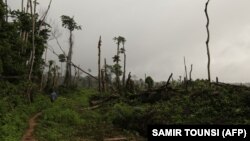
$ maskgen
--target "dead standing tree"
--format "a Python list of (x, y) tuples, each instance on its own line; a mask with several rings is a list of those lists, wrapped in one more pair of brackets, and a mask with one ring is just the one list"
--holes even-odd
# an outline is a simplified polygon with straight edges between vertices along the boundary
[(104, 92), (106, 92), (108, 87), (107, 88), (108, 83), (108, 79), (107, 68), (106, 57), (104, 60)]
[(101, 89), (101, 44), (102, 40), (101, 42), (101, 36), (99, 37), (98, 48), (98, 89), (101, 94), (102, 87)]
[(184, 58), (184, 62), (185, 72), (185, 76), (184, 78), (185, 88), (187, 92), (188, 81), (188, 77), (187, 70), (185, 56)]
[(210, 57), (209, 44), (210, 38), (209, 25), (209, 21), (210, 23), (208, 13), (207, 11), (209, 2), (211, 1), (209, 0), (208, 0), (205, 5), (205, 11), (204, 9), (207, 20), (206, 28), (207, 30), (207, 35), (206, 46), (207, 50), (208, 62), (207, 67), (208, 75), (208, 79), (209, 83), (211, 83), (210, 68)]
[(187, 73), (186, 60), (184, 56), (184, 62), (185, 74), (184, 81), (186, 82), (188, 78), (186, 77), (188, 77)]
[(189, 80), (191, 83), (192, 79), (192, 76), (193, 64), (191, 64), (191, 66), (189, 76)]

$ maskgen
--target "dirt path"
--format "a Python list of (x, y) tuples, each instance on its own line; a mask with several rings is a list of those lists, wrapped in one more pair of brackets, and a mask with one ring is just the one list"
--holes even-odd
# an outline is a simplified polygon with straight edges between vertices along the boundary
[(29, 120), (29, 127), (25, 133), (22, 138), (22, 141), (38, 141), (34, 138), (33, 133), (34, 129), (37, 123), (36, 124), (36, 119), (43, 113), (41, 112), (38, 113), (31, 118)]

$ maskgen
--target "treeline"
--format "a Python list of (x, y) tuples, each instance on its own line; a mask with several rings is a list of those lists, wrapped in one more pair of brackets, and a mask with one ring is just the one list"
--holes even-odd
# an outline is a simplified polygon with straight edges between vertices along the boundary
[(49, 37), (50, 27), (44, 20), (46, 15), (40, 16), (36, 13), (37, 2), (27, 1), (27, 7), (23, 8), (20, 10), (9, 10), (7, 4), (1, 0), (0, 3), (0, 66), (0, 79), (1, 83), (23, 84), (25, 88), (23, 92), (19, 92), (21, 93), (25, 92), (30, 102), (32, 101), (31, 91), (37, 87), (33, 84), (39, 84), (43, 72), (43, 68), (45, 63), (42, 57), (46, 47), (47, 41)]
[[(98, 57), (98, 73), (96, 76), (91, 74), (91, 69), (85, 70), (80, 67), (73, 62), (72, 63), (74, 39), (73, 38), (73, 33), (77, 30), (81, 30), (81, 26), (71, 16), (61, 15), (62, 27), (69, 31), (68, 40), (69, 45), (67, 53), (62, 45), (61, 45), (56, 32), (46, 21), (46, 18), (52, 4), (52, 0), (48, 4), (46, 11), (40, 15), (37, 12), (37, 8), (40, 3), (36, 0), (21, 1), (21, 8), (17, 10), (11, 10), (8, 8), (7, 1), (0, 0), (0, 78), (0, 85), (2, 89), (1, 95), (8, 95), (8, 92), (3, 88), (7, 85), (11, 85), (22, 88), (17, 95), (22, 95), (29, 103), (33, 101), (33, 95), (37, 90), (49, 92), (52, 90), (57, 90), (59, 86), (70, 88), (75, 87), (84, 83), (89, 87), (97, 86), (100, 93), (107, 92), (116, 92), (114, 93), (130, 92), (134, 92), (134, 82), (131, 78), (131, 73), (126, 74), (126, 51), (125, 47), (126, 39), (121, 36), (114, 37), (113, 40), (117, 48), (116, 52), (113, 57), (113, 64), (107, 64), (106, 59), (101, 55), (102, 45), (101, 35), (97, 45)], [(48, 60), (47, 54), (48, 50), (58, 57), (58, 60)], [(55, 40), (58, 46), (50, 47), (48, 45), (48, 38)], [(59, 47), (61, 52), (55, 52), (54, 47)], [(63, 63), (65, 63), (65, 73), (62, 71)], [(81, 73), (85, 73), (88, 77), (83, 78)], [(57, 62), (61, 63), (61, 66), (56, 63)], [(104, 64), (101, 63), (103, 59)]]

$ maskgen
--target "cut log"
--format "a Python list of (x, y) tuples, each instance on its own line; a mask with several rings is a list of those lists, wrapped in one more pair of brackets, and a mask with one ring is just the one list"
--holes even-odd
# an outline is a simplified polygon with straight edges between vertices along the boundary
[(107, 138), (103, 140), (105, 141), (127, 141), (128, 139), (124, 137), (116, 137), (114, 138)]

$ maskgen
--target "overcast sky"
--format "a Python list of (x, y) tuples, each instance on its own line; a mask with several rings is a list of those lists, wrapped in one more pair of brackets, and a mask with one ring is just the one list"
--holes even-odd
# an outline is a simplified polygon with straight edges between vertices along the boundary
[[(116, 36), (121, 36), (125, 37), (127, 41), (125, 45), (127, 53), (127, 72), (131, 72), (139, 78), (144, 78), (144, 74), (150, 75), (156, 80), (166, 80), (172, 71), (176, 80), (180, 75), (184, 75), (183, 57), (185, 56), (189, 72), (190, 64), (193, 64), (193, 78), (207, 78), (207, 59), (205, 42), (207, 37), (205, 25), (206, 25), (206, 18), (204, 12), (206, 0), (53, 0), (47, 21), (55, 27), (58, 26), (63, 35), (59, 39), (65, 49), (68, 48), (67, 40), (68, 32), (61, 27), (60, 16), (65, 15), (74, 16), (76, 22), (82, 26), (82, 30), (74, 32), (75, 42), (73, 52), (73, 61), (81, 66), (85, 71), (89, 68), (93, 70), (93, 74), (97, 74), (97, 44), (100, 34), (102, 37), (102, 56), (107, 58), (108, 64), (112, 64), (112, 58), (116, 52), (116, 45), (112, 39)], [(211, 38), (210, 42), (211, 60), (211, 76), (213, 81), (217, 75), (221, 81), (228, 82), (250, 82), (250, 0), (211, 0), (208, 9), (211, 23), (210, 28)], [(50, 0), (38, 0), (40, 4), (38, 10), (41, 14), (45, 10)], [(21, 0), (8, 0), (9, 4), (11, 8), (19, 8), (21, 4)], [(58, 48), (53, 41), (49, 43), (59, 52)], [(49, 54), (50, 59), (57, 59), (51, 54)]]

